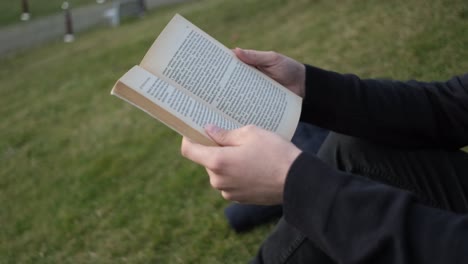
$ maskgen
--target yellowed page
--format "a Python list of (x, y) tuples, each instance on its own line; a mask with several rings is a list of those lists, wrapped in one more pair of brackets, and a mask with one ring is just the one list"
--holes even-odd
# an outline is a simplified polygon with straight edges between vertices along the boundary
[[(126, 86), (150, 101), (153, 105), (152, 109), (156, 107), (164, 111), (148, 111), (147, 107), (141, 107), (141, 100), (134, 101), (135, 95), (130, 98), (123, 96), (121, 92), (122, 88), (119, 90), (114, 87), (111, 93), (127, 101), (156, 118), (179, 133), (190, 138), (192, 137), (187, 134), (180, 127), (174, 125), (174, 119), (178, 119), (207, 138), (209, 138), (205, 133), (203, 127), (208, 123), (217, 125), (225, 129), (235, 129), (241, 126), (233, 121), (226, 119), (223, 116), (209, 108), (195, 99), (187, 95), (171, 85), (138, 66), (134, 67), (118, 80)], [(171, 118), (165, 118), (169, 113)]]
[(276, 133), (287, 139), (291, 139), (297, 125), (301, 108), (301, 98), (288, 90), (270, 78), (254, 68), (247, 65), (237, 59), (232, 51), (179, 15), (176, 15), (159, 36), (141, 62), (141, 66), (176, 87), (181, 87), (186, 94), (195, 98), (215, 111), (219, 112), (226, 118), (234, 121), (241, 125), (253, 124)]

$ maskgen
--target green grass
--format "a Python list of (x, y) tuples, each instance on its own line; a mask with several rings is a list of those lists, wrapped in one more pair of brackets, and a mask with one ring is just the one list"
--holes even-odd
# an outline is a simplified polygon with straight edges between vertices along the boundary
[[(0, 27), (17, 23), (28, 23), (20, 21), (20, 16), (22, 12), (22, 4), (21, 0), (4, 0), (0, 2)], [(61, 6), (64, 1), (62, 0), (29, 0), (29, 10), (31, 14), (31, 21), (41, 17), (58, 13), (62, 12)], [(85, 5), (96, 4), (96, 0), (69, 0), (68, 2), (70, 3), (72, 8), (81, 6)]]
[(179, 153), (180, 137), (142, 112), (108, 94), (114, 83), (130, 66), (138, 63), (155, 38), (175, 12), (179, 12), (229, 47), (237, 46), (267, 50), (276, 50), (302, 61), (343, 72), (353, 72), (365, 77), (417, 78), (423, 80), (445, 79), (468, 70), (468, 4), (465, 0), (451, 1), (404, 0), (392, 1), (319, 1), (249, 0), (227, 1), (207, 0), (162, 8), (150, 13), (142, 20), (133, 20), (116, 29), (101, 28), (78, 36), (73, 44), (54, 43), (0, 61), (0, 205), (0, 263), (242, 263), (252, 257), (272, 226), (265, 226), (245, 235), (236, 235), (227, 227), (222, 210), (227, 203), (210, 186), (203, 169), (181, 157)]

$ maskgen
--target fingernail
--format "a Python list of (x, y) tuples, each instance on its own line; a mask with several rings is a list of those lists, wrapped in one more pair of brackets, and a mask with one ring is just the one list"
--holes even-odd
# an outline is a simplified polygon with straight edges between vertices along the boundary
[(215, 134), (220, 131), (221, 128), (213, 124), (207, 124), (206, 126), (205, 124), (205, 128), (204, 126), (206, 132), (210, 134)]

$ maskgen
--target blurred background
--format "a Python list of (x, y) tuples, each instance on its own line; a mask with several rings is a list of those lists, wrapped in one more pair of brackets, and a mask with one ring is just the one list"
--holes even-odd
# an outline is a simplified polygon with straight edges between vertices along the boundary
[[(123, 1), (68, 0), (68, 10), (62, 1), (29, 0), (28, 15), (24, 15), (24, 0), (0, 1), (0, 263), (244, 263), (255, 254), (261, 242), (273, 228), (272, 223), (240, 236), (229, 229), (222, 211), (227, 204), (210, 186), (204, 169), (184, 159), (179, 154), (181, 137), (139, 110), (109, 94), (116, 80), (141, 59), (157, 36), (175, 13), (179, 13), (227, 46), (278, 51), (303, 62), (341, 72), (350, 72), (365, 77), (381, 77), (398, 79), (443, 80), (468, 71), (468, 2), (464, 0), (399, 0), (389, 1), (367, 0), (352, 1), (324, 0), (252, 0), (146, 1), (140, 10), (139, 0)], [(115, 17), (116, 10), (123, 7), (121, 16)]]

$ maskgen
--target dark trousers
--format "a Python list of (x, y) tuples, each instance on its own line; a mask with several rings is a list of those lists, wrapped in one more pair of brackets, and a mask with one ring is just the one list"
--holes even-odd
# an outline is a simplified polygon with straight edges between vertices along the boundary
[[(468, 213), (468, 154), (458, 150), (452, 151), (437, 149), (405, 149), (382, 145), (351, 137), (334, 133), (330, 133), (318, 153), (318, 157), (331, 166), (340, 170), (367, 177), (373, 180), (412, 192), (420, 202), (426, 205), (460, 213)], [(291, 226), (281, 219), (273, 233), (266, 239), (252, 263), (335, 263), (327, 255), (320, 250), (298, 230)]]

